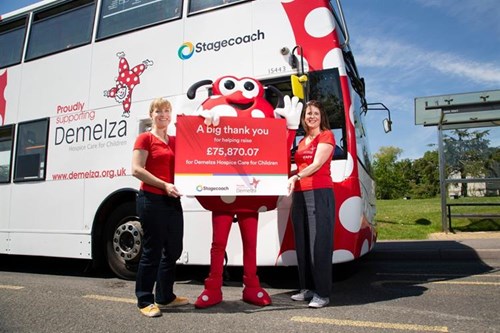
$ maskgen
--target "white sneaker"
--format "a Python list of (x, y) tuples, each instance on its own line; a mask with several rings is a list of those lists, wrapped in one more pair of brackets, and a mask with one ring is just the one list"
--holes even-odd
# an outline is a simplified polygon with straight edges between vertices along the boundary
[(311, 301), (308, 306), (312, 308), (321, 308), (329, 304), (329, 298), (327, 297), (323, 298), (316, 294), (315, 293)]
[(314, 295), (314, 292), (310, 290), (306, 289), (301, 289), (300, 292), (291, 296), (291, 299), (295, 301), (308, 301), (312, 299)]

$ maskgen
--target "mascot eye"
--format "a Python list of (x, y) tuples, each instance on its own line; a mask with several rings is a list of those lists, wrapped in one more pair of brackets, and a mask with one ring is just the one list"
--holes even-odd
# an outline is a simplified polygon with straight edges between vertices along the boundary
[(260, 91), (261, 91), (260, 84), (253, 80), (247, 79), (245, 79), (239, 82), (241, 91), (246, 98), (254, 98), (258, 96)]
[(245, 82), (244, 85), (245, 90), (250, 91), (252, 91), (253, 90), (255, 86), (253, 82), (247, 81), (249, 82)]
[(226, 79), (220, 83), (219, 88), (222, 95), (229, 95), (234, 92), (235, 86), (236, 88), (236, 83), (231, 79)]
[(232, 81), (228, 80), (224, 82), (224, 87), (229, 90), (233, 89), (235, 87), (235, 83)]

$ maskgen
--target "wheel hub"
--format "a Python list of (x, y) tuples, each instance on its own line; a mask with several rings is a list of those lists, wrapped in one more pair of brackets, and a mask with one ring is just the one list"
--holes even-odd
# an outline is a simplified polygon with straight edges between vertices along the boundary
[(113, 240), (113, 247), (115, 254), (121, 258), (126, 261), (132, 261), (138, 258), (141, 249), (142, 241), (142, 229), (139, 221), (129, 221), (125, 223), (118, 226), (114, 233)]

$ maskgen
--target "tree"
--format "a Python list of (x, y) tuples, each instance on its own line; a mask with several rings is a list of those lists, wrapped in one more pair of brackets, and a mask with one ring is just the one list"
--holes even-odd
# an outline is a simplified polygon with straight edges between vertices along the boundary
[(398, 157), (402, 152), (402, 149), (396, 147), (388, 146), (386, 147), (381, 147), (378, 152), (374, 154), (374, 160), (373, 167), (375, 179), (377, 184), (376, 189), (376, 197), (379, 199), (391, 199), (400, 198), (405, 195), (405, 181), (403, 177), (402, 167), (398, 167), (396, 161)]
[(414, 177), (412, 183), (412, 196), (419, 198), (430, 198), (435, 196), (440, 193), (439, 164), (439, 159), (437, 150), (425, 152), (423, 157), (415, 160), (412, 165), (413, 167)]
[[(443, 139), (444, 141), (444, 152), (446, 167), (447, 179), (452, 175), (459, 175), (462, 180), (468, 176), (477, 177), (484, 176), (486, 169), (484, 161), (487, 160), (489, 150), (488, 147), (490, 141), (484, 138), (489, 134), (489, 130), (481, 131), (475, 131), (469, 132), (468, 129), (458, 129), (452, 130), (450, 135), (445, 134)], [(461, 183), (461, 194), (464, 198), (468, 196), (466, 183)]]
[[(500, 147), (496, 148), (490, 148), (489, 151), (487, 160), (485, 161), (486, 177), (489, 178), (500, 178)], [(500, 182), (486, 182), (486, 196), (500, 196)]]

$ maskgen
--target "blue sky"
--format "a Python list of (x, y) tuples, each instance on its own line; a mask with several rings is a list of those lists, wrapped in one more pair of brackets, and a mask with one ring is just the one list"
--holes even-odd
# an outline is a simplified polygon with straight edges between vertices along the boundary
[[(384, 103), (391, 111), (393, 131), (385, 135), (382, 128), (382, 121), (387, 115), (382, 111), (370, 111), (367, 118), (372, 153), (376, 153), (382, 146), (400, 147), (403, 151), (400, 157), (414, 159), (422, 157), (425, 151), (433, 149), (427, 145), (437, 144), (437, 128), (414, 125), (414, 97), (420, 97), (500, 89), (500, 6), (497, 0), (343, 0), (343, 7), (351, 39), (351, 47), (355, 56), (360, 74), (365, 78), (368, 103), (379, 102)], [(12, 10), (37, 1), (35, 0), (0, 0), (0, 15)]]
[(393, 131), (385, 135), (381, 129), (381, 122), (385, 114), (379, 111), (369, 113), (368, 118), (372, 153), (376, 153), (381, 146), (395, 146), (404, 150), (400, 157), (413, 159), (422, 157), (424, 152), (432, 149), (427, 144), (437, 144), (437, 127), (415, 126), (414, 115), (414, 97), (420, 97), (500, 89), (500, 5), (498, 0), (350, 0), (342, 2), (351, 39), (351, 47), (356, 58), (360, 74), (365, 77), (368, 102), (381, 102), (390, 108), (393, 122)]

